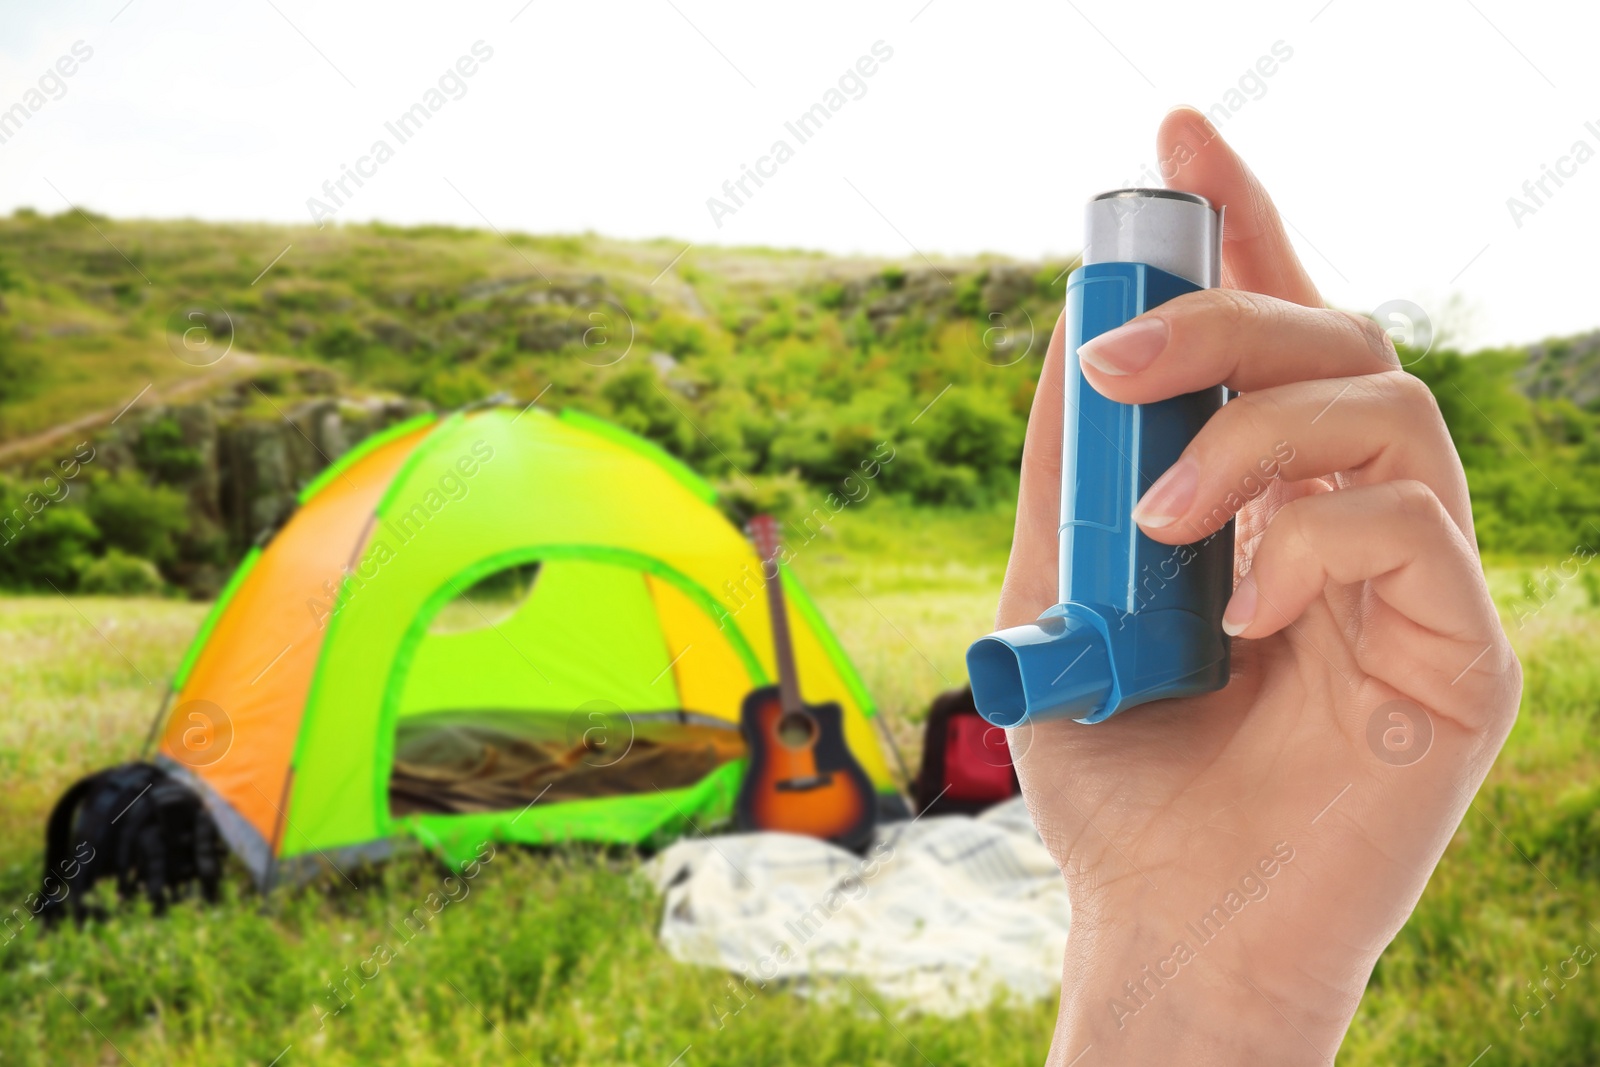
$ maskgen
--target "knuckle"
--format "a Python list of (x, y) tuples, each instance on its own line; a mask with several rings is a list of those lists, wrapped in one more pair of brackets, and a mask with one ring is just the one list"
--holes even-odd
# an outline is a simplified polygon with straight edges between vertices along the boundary
[(1378, 365), (1384, 368), (1394, 368), (1399, 366), (1400, 362), (1391, 336), (1378, 322), (1365, 316), (1342, 310), (1333, 310), (1331, 313), (1339, 317), (1343, 322), (1367, 348)]
[(1432, 489), (1426, 483), (1413, 479), (1402, 479), (1387, 483), (1394, 496), (1397, 510), (1402, 514), (1413, 518), (1437, 522), (1446, 519), (1442, 503)]
[(1507, 731), (1516, 719), (1524, 684), (1524, 671), (1520, 658), (1508, 640), (1504, 647), (1503, 655), (1505, 662), (1502, 676), (1505, 680), (1508, 699), (1504, 703), (1504, 718)]
[[(1374, 375), (1360, 375), (1338, 379), (1329, 379), (1329, 385), (1343, 383), (1337, 395), (1342, 396), (1347, 392), (1352, 400), (1370, 407), (1381, 408), (1393, 402), (1394, 393), (1388, 380), (1391, 375), (1378, 374)], [(1393, 388), (1404, 388), (1398, 385)]]
[(1222, 288), (1203, 290), (1206, 298), (1204, 302), (1209, 314), (1219, 319), (1232, 330), (1245, 330), (1264, 316), (1264, 309), (1256, 295), (1241, 290)]
[(1221, 423), (1219, 437), (1228, 440), (1247, 440), (1253, 442), (1273, 436), (1273, 426), (1283, 424), (1286, 401), (1273, 390), (1264, 390), (1238, 395), (1222, 406), (1211, 421)]
[(1386, 376), (1387, 384), (1408, 411), (1442, 419), (1442, 415), (1436, 398), (1432, 390), (1423, 380), (1408, 372), (1397, 371)]
[(1271, 542), (1275, 544), (1277, 553), (1292, 558), (1305, 559), (1315, 555), (1313, 513), (1318, 507), (1317, 497), (1304, 497), (1286, 503), (1272, 517), (1264, 544)]
[(1260, 549), (1260, 556), (1277, 559), (1280, 569), (1287, 567), (1304, 567), (1321, 556), (1317, 541), (1317, 525), (1313, 520), (1312, 509), (1306, 506), (1308, 500), (1302, 499), (1287, 504), (1272, 518)]
[(1186, 328), (1192, 329), (1197, 337), (1213, 337), (1241, 332), (1250, 328), (1265, 313), (1257, 295), (1239, 290), (1220, 288), (1212, 288), (1182, 295), (1169, 302), (1165, 307), (1171, 309), (1171, 325), (1174, 330)]
[(1502, 738), (1509, 734), (1518, 717), (1524, 681), (1523, 665), (1510, 642), (1501, 637), (1493, 655), (1484, 654), (1466, 673), (1472, 678), (1462, 686), (1467, 692), (1480, 694), (1474, 709), (1483, 715), (1482, 726), (1492, 734)]

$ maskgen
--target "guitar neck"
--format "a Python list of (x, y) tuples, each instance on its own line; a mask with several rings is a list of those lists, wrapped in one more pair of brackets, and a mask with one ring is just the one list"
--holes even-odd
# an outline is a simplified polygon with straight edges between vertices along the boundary
[(804, 705), (800, 694), (778, 558), (775, 554), (763, 564), (777, 667), (780, 702), (785, 712), (797, 712), (803, 710)]

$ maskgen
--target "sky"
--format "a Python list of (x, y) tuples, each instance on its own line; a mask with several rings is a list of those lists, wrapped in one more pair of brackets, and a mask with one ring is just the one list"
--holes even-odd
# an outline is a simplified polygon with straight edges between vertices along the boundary
[[(26, 205), (51, 214), (71, 203), (117, 217), (331, 223), (374, 220), (680, 240), (687, 245), (762, 245), (905, 257), (998, 253), (1027, 259), (1070, 256), (1080, 246), (1082, 205), (1094, 192), (1134, 183), (1155, 163), (1154, 130), (1165, 110), (1183, 102), (1206, 109), (1275, 196), (1301, 256), (1331, 304), (1381, 316), (1406, 340), (1396, 301), (1418, 307), (1438, 336), (1463, 347), (1531, 341), (1600, 327), (1592, 238), (1600, 231), (1600, 68), (1589, 53), (1600, 26), (1596, 5), (1561, 5), (1560, 15), (1507, 0), (1319, 0), (1221, 5), (1090, 0), (1038, 4), (925, 0), (787, 5), (681, 0), (556, 4), (549, 0), (367, 5), (287, 0), (91, 0), (5, 12), (0, 28), (0, 211)], [(749, 167), (766, 175), (735, 200), (723, 190)], [(816, 104), (836, 105), (826, 122), (800, 129), (797, 120)]]

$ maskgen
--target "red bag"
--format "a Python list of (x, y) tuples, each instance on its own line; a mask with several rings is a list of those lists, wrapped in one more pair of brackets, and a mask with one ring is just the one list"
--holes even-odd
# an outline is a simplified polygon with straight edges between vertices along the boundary
[(913, 791), (917, 812), (973, 814), (1018, 795), (1020, 789), (1003, 729), (991, 725), (978, 714), (969, 686), (941, 694), (932, 705), (926, 722), (921, 766)]

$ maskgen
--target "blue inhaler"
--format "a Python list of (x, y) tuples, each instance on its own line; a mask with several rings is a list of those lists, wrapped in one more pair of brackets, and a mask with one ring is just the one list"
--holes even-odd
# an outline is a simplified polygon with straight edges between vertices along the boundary
[(1231, 518), (1204, 541), (1172, 547), (1147, 538), (1130, 519), (1133, 506), (1227, 399), (1223, 385), (1150, 404), (1126, 405), (1105, 399), (1086, 382), (1076, 354), (1079, 345), (1174, 297), (1219, 284), (1222, 218), (1202, 196), (1162, 189), (1125, 189), (1099, 195), (1087, 205), (1083, 264), (1068, 277), (1058, 603), (1034, 622), (989, 634), (968, 648), (967, 663), (977, 709), (993, 725), (1010, 728), (1040, 717), (1065, 717), (1091, 724), (1148, 701), (1200, 694), (1224, 687), (1229, 677), (1229, 640), (1220, 623), (1232, 586), (1234, 548)]

